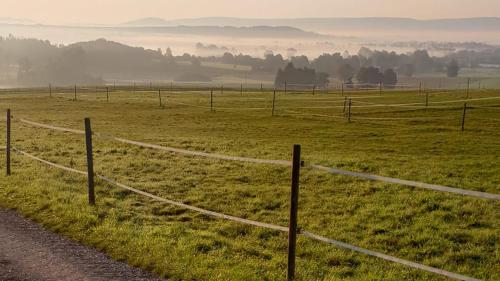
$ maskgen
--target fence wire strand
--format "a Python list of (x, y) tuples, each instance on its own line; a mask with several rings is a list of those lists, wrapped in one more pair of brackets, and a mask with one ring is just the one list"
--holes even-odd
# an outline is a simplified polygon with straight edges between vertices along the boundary
[[(375, 257), (417, 269), (459, 280), (468, 281), (480, 281), (479, 279), (428, 266), (377, 252), (339, 241), (328, 238), (309, 232), (301, 230), (298, 234), (311, 239), (333, 245), (345, 249)], [(241, 223), (288, 233), (289, 229), (286, 227), (245, 219), (208, 210), (196, 207), (179, 202), (163, 198), (144, 191), (139, 190), (117, 182), (102, 175), (96, 174), (96, 177), (108, 183), (140, 195), (150, 198), (154, 200), (190, 210), (214, 217)], [(88, 174), (86, 172), (63, 166), (40, 158), (16, 148), (12, 148), (16, 151), (27, 157), (48, 165), (57, 168), (70, 172), (84, 175)]]
[[(496, 194), (457, 188), (439, 185), (430, 184), (419, 182), (388, 177), (365, 173), (342, 170), (315, 164), (308, 164), (304, 165), (309, 168), (326, 172), (333, 174), (349, 176), (371, 180), (403, 185), (431, 190), (451, 193), (479, 198), (483, 199), (500, 200), (500, 195)], [(212, 153), (202, 152), (164, 146), (130, 140), (113, 136), (106, 134), (106, 138), (112, 140), (132, 145), (186, 155), (202, 157), (223, 160), (235, 161), (262, 164), (266, 164), (288, 166), (292, 165), (291, 161), (283, 160), (260, 159), (256, 158), (234, 156)], [(48, 125), (22, 119), (18, 119), (22, 122), (34, 126), (66, 132), (72, 132), (80, 134), (82, 131)], [(98, 137), (102, 134), (96, 133), (94, 134)]]

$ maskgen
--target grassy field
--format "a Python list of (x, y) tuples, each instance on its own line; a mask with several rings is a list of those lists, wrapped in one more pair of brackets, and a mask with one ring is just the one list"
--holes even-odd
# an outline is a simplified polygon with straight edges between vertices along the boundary
[[(108, 103), (105, 93), (83, 93), (73, 102), (71, 93), (54, 95), (51, 99), (47, 94), (1, 94), (0, 99), (2, 109), (11, 108), (13, 116), (53, 125), (83, 129), (83, 117), (91, 117), (93, 130), (105, 135), (94, 140), (95, 171), (121, 182), (162, 197), (235, 216), (287, 226), (291, 169), (286, 167), (223, 161), (174, 154), (117, 143), (105, 137), (112, 135), (140, 141), (192, 150), (268, 159), (290, 159), (292, 144), (302, 144), (303, 160), (338, 168), (492, 193), (500, 193), (500, 99), (486, 99), (500, 96), (500, 91), (471, 91), (467, 116), (464, 131), (460, 130), (465, 93), (457, 91), (429, 94), (430, 108), (404, 104), (425, 102), (425, 96), (414, 92), (350, 92), (352, 123), (344, 117), (344, 98), (337, 93), (311, 95), (310, 93), (278, 94), (276, 98), (276, 116), (271, 116), (272, 93), (214, 93), (214, 112), (210, 112), (208, 92), (187, 92), (163, 93), (163, 107), (158, 106), (157, 93), (112, 92)], [(96, 207), (87, 206), (85, 177), (53, 169), (14, 153), (11, 177), (0, 176), (0, 206), (16, 209), (54, 231), (109, 253), (112, 257), (154, 272), (172, 280), (286, 280), (287, 236), (282, 233), (215, 219), (146, 199), (98, 181)], [(485, 280), (500, 280), (499, 202), (328, 174), (318, 171), (302, 169), (298, 224), (302, 229), (376, 251)], [(298, 243), (297, 280), (446, 280), (441, 277), (299, 237)], [(14, 119), (12, 126), (13, 145), (44, 159), (85, 171), (84, 136), (32, 127)], [(0, 130), (4, 134), (6, 125), (2, 122)]]

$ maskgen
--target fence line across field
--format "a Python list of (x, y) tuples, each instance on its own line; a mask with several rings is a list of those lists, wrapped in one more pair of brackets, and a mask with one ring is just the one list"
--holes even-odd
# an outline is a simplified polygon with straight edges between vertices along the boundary
[[(466, 281), (480, 281), (475, 278), (428, 266), (410, 261), (363, 248), (343, 242), (325, 237), (309, 232), (300, 229), (297, 233), (298, 234), (311, 239), (329, 244), (345, 249), (375, 257), (414, 268), (454, 279)], [(290, 232), (287, 227), (245, 219), (229, 215), (200, 208), (179, 202), (163, 198), (144, 191), (139, 190), (118, 182), (100, 174), (96, 174), (96, 177), (108, 183), (140, 195), (150, 198), (154, 200), (197, 212), (210, 216), (240, 223), (274, 230), (282, 232)], [(16, 151), (27, 157), (56, 168), (86, 176), (86, 172), (63, 166), (40, 158), (16, 148), (12, 148)]]
[[(321, 117), (339, 119), (344, 119), (348, 118), (352, 120), (364, 120), (385, 121), (383, 120), (390, 121), (396, 120), (415, 121), (441, 120), (454, 120), (457, 118), (449, 117), (431, 117), (427, 116), (419, 117), (366, 117), (358, 116), (352, 113), (350, 117), (343, 116), (339, 115), (324, 114), (314, 113), (306, 113), (290, 110), (284, 109), (285, 114), (282, 114), (282, 116), (300, 116), (317, 117)], [(381, 113), (387, 114), (392, 112), (376, 112)], [(372, 112), (365, 112), (365, 114), (372, 114)], [(459, 107), (454, 107), (457, 108)]]
[[(371, 180), (404, 185), (414, 187), (469, 196), (485, 199), (500, 200), (500, 195), (496, 194), (463, 189), (439, 185), (430, 184), (419, 182), (399, 179), (365, 173), (349, 171), (326, 167), (320, 165), (307, 163), (306, 167), (334, 174), (350, 176)], [(291, 166), (291, 162), (286, 160), (280, 160), (262, 159), (247, 157), (232, 156), (220, 154), (195, 151), (153, 144), (130, 140), (123, 138), (115, 137), (109, 134), (93, 133), (98, 137), (102, 135), (109, 139), (132, 145), (159, 150), (187, 155), (223, 160), (235, 161), (261, 164), (265, 164)], [(80, 134), (84, 134), (84, 131), (49, 125), (31, 121), (24, 119), (17, 119), (21, 122), (33, 126), (49, 129)]]

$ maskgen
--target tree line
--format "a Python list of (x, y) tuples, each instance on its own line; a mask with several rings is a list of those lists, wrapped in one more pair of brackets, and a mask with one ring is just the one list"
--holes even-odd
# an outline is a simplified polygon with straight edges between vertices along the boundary
[[(333, 79), (337, 79), (349, 84), (355, 81), (362, 83), (394, 85), (399, 77), (410, 77), (416, 74), (437, 73), (445, 73), (450, 77), (458, 76), (462, 67), (474, 68), (486, 64), (500, 64), (500, 49), (480, 51), (463, 51), (455, 52), (443, 57), (432, 56), (424, 49), (405, 54), (361, 48), (357, 54), (339, 53), (324, 54), (311, 60), (306, 56), (291, 55), (285, 59), (282, 55), (267, 51), (262, 58), (227, 52), (220, 56), (202, 57), (190, 54), (174, 55), (169, 48), (153, 50), (130, 46), (102, 39), (68, 45), (56, 45), (44, 40), (9, 37), (0, 37), (0, 82), (7, 77), (22, 85), (73, 84), (98, 84), (110, 79), (137, 80), (152, 80), (207, 81), (223, 76), (262, 79), (274, 77), (277, 85), (281, 85), (286, 81), (292, 84), (313, 84), (322, 85)], [(248, 67), (245, 71), (238, 70), (240, 66)], [(214, 63), (227, 67), (213, 67)]]

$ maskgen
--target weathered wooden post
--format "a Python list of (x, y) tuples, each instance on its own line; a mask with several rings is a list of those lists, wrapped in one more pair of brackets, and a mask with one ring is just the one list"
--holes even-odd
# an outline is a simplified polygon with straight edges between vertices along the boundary
[(211, 90), (210, 93), (210, 110), (212, 113), (213, 109), (213, 90)]
[(243, 84), (240, 84), (240, 95), (244, 94), (243, 93)]
[(10, 154), (11, 148), (11, 116), (10, 109), (7, 109), (6, 124), (6, 172), (7, 176), (11, 174), (11, 164), (10, 166), (11, 160)]
[(353, 100), (349, 99), (348, 104), (348, 122), (351, 122), (351, 109), (352, 101)]
[(263, 92), (263, 83), (261, 83), (260, 86), (260, 91)]
[(316, 85), (313, 85), (312, 94), (313, 95), (315, 95)]
[(465, 121), (466, 115), (467, 103), (464, 103), (463, 113), (462, 118), (461, 130), (464, 131), (465, 127)]
[(286, 95), (287, 91), (287, 83), (285, 80), (284, 87), (284, 92)]
[(85, 117), (84, 121), (85, 125), (85, 134), (86, 146), (87, 158), (88, 192), (88, 200), (90, 205), (95, 205), (95, 201), (94, 180), (93, 157), (92, 139), (92, 135), (90, 119)]
[(343, 113), (345, 113), (346, 112), (347, 100), (348, 99), (347, 96), (344, 98), (343, 109)]
[(50, 83), (49, 86), (49, 97), (52, 97), (52, 88)]
[(298, 226), (297, 222), (298, 216), (298, 209), (299, 187), (300, 174), (301, 158), (301, 146), (297, 144), (293, 146), (292, 167), (292, 174), (290, 202), (289, 232), (288, 233), (288, 269), (287, 278), (289, 281), (293, 281), (295, 278), (295, 270), (296, 248), (296, 239), (298, 231)]
[(382, 95), (382, 82), (379, 82), (379, 95)]
[(110, 88), (106, 87), (106, 99), (108, 103), (109, 101), (109, 89)]
[(273, 93), (272, 108), (272, 116), (274, 116), (275, 110), (275, 102), (276, 90), (274, 90)]
[(342, 83), (341, 86), (341, 95), (344, 96), (344, 83)]
[(78, 100), (77, 99), (77, 87), (75, 83), (74, 90), (74, 101)]
[(161, 93), (161, 89), (158, 89), (158, 94), (159, 102), (159, 106), (162, 107), (162, 100)]

